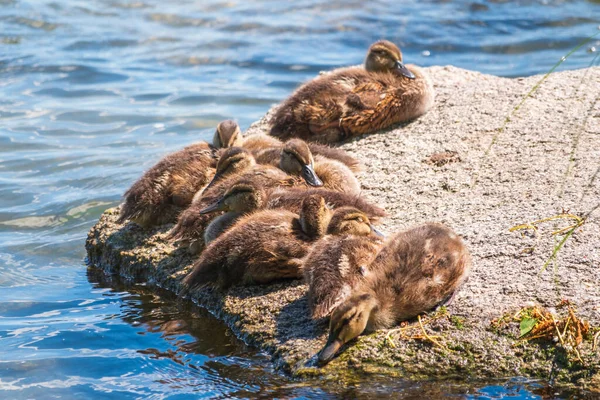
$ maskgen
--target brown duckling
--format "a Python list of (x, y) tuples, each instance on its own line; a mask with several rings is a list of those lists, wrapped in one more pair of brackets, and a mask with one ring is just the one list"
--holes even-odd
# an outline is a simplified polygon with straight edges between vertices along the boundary
[(267, 283), (278, 279), (293, 278), (297, 279), (302, 276), (302, 259), (307, 253), (314, 239), (311, 232), (324, 233), (329, 220), (330, 213), (322, 197), (310, 196), (303, 200), (301, 213), (297, 214), (286, 210), (264, 210), (242, 217), (229, 229), (208, 245), (194, 265), (189, 275), (182, 282), (187, 289), (212, 282), (224, 289), (235, 283)]
[(314, 158), (309, 146), (306, 142), (300, 139), (290, 139), (284, 143), (284, 146), (280, 148), (270, 148), (258, 153), (255, 157), (257, 162), (263, 164), (277, 165), (283, 170), (293, 175), (301, 175), (310, 186), (323, 186), (324, 188), (352, 194), (356, 194), (360, 193), (360, 184), (350, 168), (341, 162), (320, 156)]
[(219, 216), (212, 220), (205, 230), (204, 235), (205, 244), (209, 243), (215, 239), (239, 218), (244, 215), (262, 209), (274, 209), (281, 208), (298, 214), (301, 210), (303, 200), (307, 197), (315, 195), (324, 198), (327, 206), (333, 209), (345, 206), (353, 206), (375, 221), (381, 217), (385, 216), (385, 211), (360, 197), (320, 188), (307, 190), (295, 188), (269, 188), (259, 184), (255, 180), (241, 179), (234, 183), (221, 198), (198, 212), (202, 214), (207, 214), (215, 212), (225, 211), (225, 214)]
[(370, 232), (362, 232), (350, 231), (345, 235), (327, 235), (317, 241), (306, 258), (304, 264), (304, 277), (309, 289), (308, 296), (312, 319), (319, 319), (328, 316), (331, 312), (335, 308), (352, 294), (355, 288), (365, 284), (367, 278), (370, 273), (369, 267), (383, 245), (383, 237), (377, 234), (374, 235)]
[(145, 228), (175, 221), (180, 211), (191, 203), (194, 194), (208, 183), (214, 174), (217, 160), (214, 149), (208, 143), (202, 142), (188, 146), (181, 150), (166, 156), (151, 168), (125, 192), (118, 222), (122, 223), (130, 220)]
[(370, 273), (364, 284), (356, 288), (353, 294), (332, 311), (331, 315), (328, 341), (317, 357), (322, 364), (330, 361), (343, 345), (363, 333), (393, 326), (399, 322), (416, 316), (437, 306), (448, 302), (468, 277), (471, 267), (471, 255), (460, 238), (449, 228), (439, 224), (429, 223), (395, 235), (386, 243), (369, 267)]
[(282, 187), (298, 185), (304, 185), (302, 180), (289, 175), (278, 168), (266, 165), (256, 165), (254, 158), (249, 151), (241, 148), (233, 147), (225, 150), (222, 154), (217, 165), (217, 169), (212, 181), (201, 191), (196, 194), (191, 205), (180, 214), (176, 224), (170, 232), (171, 239), (176, 240), (188, 245), (188, 250), (193, 254), (199, 253), (203, 248), (204, 243), (203, 238), (204, 231), (209, 222), (213, 219), (215, 215), (202, 214), (201, 211), (218, 200), (235, 181), (245, 179), (265, 187)]
[[(217, 148), (242, 147), (256, 156), (266, 150), (279, 150), (284, 147), (284, 143), (272, 136), (260, 133), (243, 137), (238, 124), (232, 120), (227, 120), (221, 122), (217, 127), (213, 139), (213, 146)], [(360, 162), (343, 150), (331, 147), (327, 145), (316, 143), (309, 143), (308, 145), (312, 154), (321, 156), (327, 159), (335, 160), (344, 164), (354, 172), (359, 172), (362, 168)]]
[(434, 91), (431, 82), (421, 69), (413, 65), (405, 66), (399, 48), (389, 41), (382, 40), (371, 44), (363, 67), (355, 67), (343, 68), (318, 77), (304, 84), (276, 110), (270, 122), (271, 126), (270, 134), (282, 140), (296, 137), (309, 141), (328, 143), (338, 142), (347, 138), (380, 130), (400, 122), (411, 120), (425, 113), (432, 107), (434, 100)]
[[(130, 220), (146, 228), (167, 223), (174, 222), (181, 210), (190, 204), (196, 192), (200, 190), (209, 183), (215, 173), (217, 160), (217, 149), (223, 146), (219, 143), (215, 147), (203, 141), (186, 147), (181, 150), (168, 155), (162, 159), (145, 173), (124, 195), (125, 200), (120, 212), (119, 223)], [(230, 124), (226, 120), (217, 126), (215, 137), (218, 133), (223, 137), (234, 137), (239, 129), (236, 123)]]
[(214, 240), (237, 220), (244, 215), (258, 210), (264, 206), (266, 201), (266, 191), (251, 180), (241, 180), (231, 186), (224, 195), (212, 204), (199, 211), (200, 214), (208, 214), (220, 211), (225, 213), (216, 217), (209, 223), (204, 232), (204, 243), (207, 245)]

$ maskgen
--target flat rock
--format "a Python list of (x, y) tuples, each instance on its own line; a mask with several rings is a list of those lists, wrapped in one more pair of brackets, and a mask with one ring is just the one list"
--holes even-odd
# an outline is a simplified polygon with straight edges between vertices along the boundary
[[(340, 146), (364, 162), (365, 169), (359, 176), (366, 197), (386, 208), (389, 214), (381, 229), (390, 234), (430, 220), (445, 223), (462, 236), (473, 254), (474, 268), (469, 281), (449, 308), (424, 317), (426, 333), (440, 344), (430, 341), (414, 321), (405, 330), (383, 331), (361, 337), (325, 368), (314, 368), (314, 355), (325, 342), (327, 323), (309, 319), (305, 285), (298, 281), (265, 286), (235, 287), (224, 293), (206, 288), (191, 294), (191, 299), (225, 321), (239, 337), (271, 354), (275, 365), (288, 373), (302, 377), (317, 376), (343, 383), (367, 372), (410, 378), (426, 377), (483, 379), (512, 376), (536, 377), (598, 390), (600, 383), (600, 357), (589, 336), (579, 347), (583, 363), (552, 342), (518, 340), (519, 325), (509, 317), (522, 307), (535, 304), (552, 310), (563, 298), (576, 305), (578, 314), (594, 327), (600, 326), (600, 222), (600, 117), (600, 67), (551, 74), (517, 109), (523, 98), (542, 77), (506, 79), (448, 66), (426, 68), (435, 83), (436, 104), (429, 113), (410, 123), (350, 141)], [(164, 239), (170, 225), (147, 232), (133, 224), (116, 224), (118, 209), (109, 209), (91, 230), (86, 244), (90, 264), (111, 273), (178, 292), (182, 281), (194, 260)], [(565, 235), (551, 233), (571, 225), (575, 220), (560, 218), (534, 224), (538, 228), (513, 231), (509, 228), (561, 214), (570, 214), (586, 218), (584, 223), (571, 234), (552, 260), (548, 261)], [(250, 134), (266, 130), (266, 117), (249, 127)], [(508, 321), (498, 329), (497, 320)]]

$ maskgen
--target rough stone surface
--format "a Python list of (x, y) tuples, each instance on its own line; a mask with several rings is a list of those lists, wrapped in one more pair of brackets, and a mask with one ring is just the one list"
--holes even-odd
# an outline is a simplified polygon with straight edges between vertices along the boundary
[[(564, 350), (550, 343), (517, 341), (518, 323), (512, 322), (506, 329), (494, 330), (490, 322), (532, 303), (552, 308), (563, 298), (576, 303), (579, 314), (594, 326), (600, 325), (600, 209), (594, 210), (600, 200), (600, 68), (553, 73), (515, 113), (510, 113), (542, 76), (506, 79), (447, 66), (427, 68), (436, 87), (436, 105), (428, 114), (409, 124), (353, 140), (341, 146), (364, 162), (365, 168), (359, 177), (366, 196), (390, 212), (381, 229), (389, 234), (426, 221), (443, 222), (461, 234), (473, 254), (474, 268), (471, 278), (449, 309), (449, 313), (425, 326), (430, 335), (437, 335), (447, 348), (432, 345), (428, 340), (407, 339), (398, 332), (378, 332), (353, 342), (336, 360), (322, 370), (312, 366), (313, 357), (325, 341), (326, 323), (310, 321), (303, 283), (299, 282), (231, 289), (225, 294), (205, 289), (191, 295), (192, 299), (226, 321), (241, 338), (272, 354), (276, 366), (296, 376), (319, 376), (340, 381), (351, 380), (364, 372), (408, 377), (485, 378), (507, 376), (531, 376), (598, 389), (600, 385), (600, 357), (588, 339), (581, 346), (584, 363), (568, 362)], [(132, 279), (144, 281), (177, 292), (193, 260), (164, 240), (169, 225), (148, 233), (133, 225), (116, 225), (117, 209), (108, 210), (90, 232), (87, 244), (90, 264)], [(539, 230), (509, 231), (511, 227), (567, 212), (587, 217), (544, 271), (543, 266), (562, 236), (552, 236), (553, 231), (569, 225), (570, 220), (560, 219), (538, 224)], [(265, 118), (251, 126), (249, 133), (267, 129)], [(420, 334), (419, 328), (411, 328), (412, 336)]]

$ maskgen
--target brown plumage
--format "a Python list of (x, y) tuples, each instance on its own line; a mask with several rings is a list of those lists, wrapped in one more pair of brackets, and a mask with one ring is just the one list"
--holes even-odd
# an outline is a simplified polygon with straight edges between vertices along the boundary
[(254, 212), (260, 209), (284, 209), (299, 214), (304, 199), (311, 196), (317, 196), (324, 199), (328, 207), (335, 209), (346, 206), (356, 207), (374, 222), (385, 215), (385, 211), (360, 197), (325, 189), (304, 189), (284, 187), (276, 188), (265, 187), (252, 180), (240, 179), (231, 185), (224, 195), (198, 213), (205, 214), (225, 211), (225, 213), (214, 218), (206, 228), (204, 232), (204, 241), (206, 245), (214, 240), (238, 219), (244, 215)]
[(255, 156), (257, 163), (264, 164), (275, 165), (290, 174), (302, 176), (309, 185), (314, 186), (323, 186), (324, 188), (351, 194), (356, 194), (360, 193), (360, 184), (351, 169), (340, 161), (319, 156), (313, 157), (310, 147), (306, 142), (300, 139), (290, 139), (284, 143), (283, 147), (277, 148), (269, 148), (257, 153)]
[(383, 243), (383, 238), (373, 235), (362, 236), (356, 235), (345, 235), (341, 236), (327, 235), (315, 243), (304, 263), (304, 278), (309, 287), (308, 297), (312, 318), (319, 319), (328, 316), (334, 308), (351, 295), (357, 286), (364, 285), (369, 271), (369, 266), (375, 258)]
[(414, 317), (439, 305), (448, 302), (466, 280), (471, 268), (471, 257), (461, 239), (451, 230), (443, 225), (429, 223), (395, 235), (385, 244), (369, 267), (369, 271), (363, 284), (355, 286), (354, 293), (333, 310), (330, 321), (330, 332), (327, 344), (319, 354), (319, 361), (328, 362), (335, 355), (342, 345), (355, 338), (364, 332), (390, 327), (401, 321)]
[(318, 228), (328, 223), (328, 211), (323, 198), (312, 196), (303, 201), (301, 213), (297, 214), (286, 210), (264, 210), (241, 218), (226, 232), (208, 245), (194, 265), (191, 272), (183, 281), (184, 286), (189, 289), (195, 286), (213, 283), (222, 288), (226, 288), (235, 283), (266, 283), (279, 279), (302, 277), (302, 260), (315, 238), (302, 229), (308, 226), (312, 232), (322, 231), (326, 228)]
[(402, 55), (397, 46), (390, 42), (382, 40), (374, 43), (369, 49), (364, 67), (355, 67), (343, 68), (318, 77), (304, 84), (276, 110), (270, 122), (271, 126), (270, 134), (282, 140), (296, 137), (309, 141), (328, 143), (338, 142), (347, 138), (380, 130), (397, 123), (413, 119), (425, 113), (432, 107), (434, 99), (433, 87), (429, 79), (420, 68), (413, 65), (405, 66), (402, 62)]
[(128, 189), (124, 196), (124, 202), (121, 207), (119, 219), (120, 223), (130, 220), (145, 228), (175, 221), (179, 212), (185, 207), (190, 204), (196, 191), (204, 187), (210, 180), (214, 174), (217, 161), (214, 148), (207, 143), (202, 142), (185, 147), (181, 150), (166, 156), (151, 168), (137, 181)]

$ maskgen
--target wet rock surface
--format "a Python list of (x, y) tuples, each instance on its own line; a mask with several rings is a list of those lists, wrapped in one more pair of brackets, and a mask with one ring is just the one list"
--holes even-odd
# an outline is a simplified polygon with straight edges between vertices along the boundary
[[(411, 378), (459, 378), (482, 379), (509, 376), (537, 377), (559, 383), (600, 389), (600, 357), (589, 336), (580, 346), (583, 363), (573, 360), (568, 351), (552, 342), (519, 340), (519, 321), (510, 321), (499, 330), (493, 322), (512, 315), (522, 307), (535, 304), (552, 309), (564, 298), (576, 305), (579, 316), (589, 321), (593, 328), (600, 325), (600, 209), (594, 209), (600, 201), (600, 67), (552, 74), (516, 112), (510, 113), (542, 76), (506, 79), (451, 67), (432, 67), (427, 69), (436, 87), (436, 104), (428, 114), (410, 123), (351, 141), (340, 146), (361, 160), (365, 167), (359, 177), (366, 197), (387, 209), (389, 217), (383, 221), (382, 230), (388, 234), (428, 221), (445, 222), (464, 238), (473, 256), (474, 267), (470, 279), (449, 308), (423, 317), (425, 333), (415, 321), (410, 322), (407, 329), (366, 335), (350, 345), (326, 368), (313, 367), (314, 356), (326, 340), (327, 322), (310, 320), (305, 285), (298, 281), (265, 286), (235, 287), (224, 293), (206, 288), (190, 294), (191, 299), (225, 321), (240, 338), (270, 353), (277, 367), (299, 377), (317, 376), (344, 382), (368, 372)], [(109, 209), (91, 230), (86, 245), (90, 264), (111, 273), (179, 293), (181, 280), (194, 262), (190, 255), (166, 241), (167, 225), (147, 232), (133, 224), (117, 225), (118, 209)], [(550, 217), (563, 213), (587, 217), (582, 226), (575, 230), (545, 269), (545, 264), (564, 235), (552, 235), (553, 231), (569, 226), (573, 220), (562, 218), (536, 224), (537, 228), (510, 232), (511, 227)], [(266, 118), (252, 125), (248, 132), (266, 131)]]

